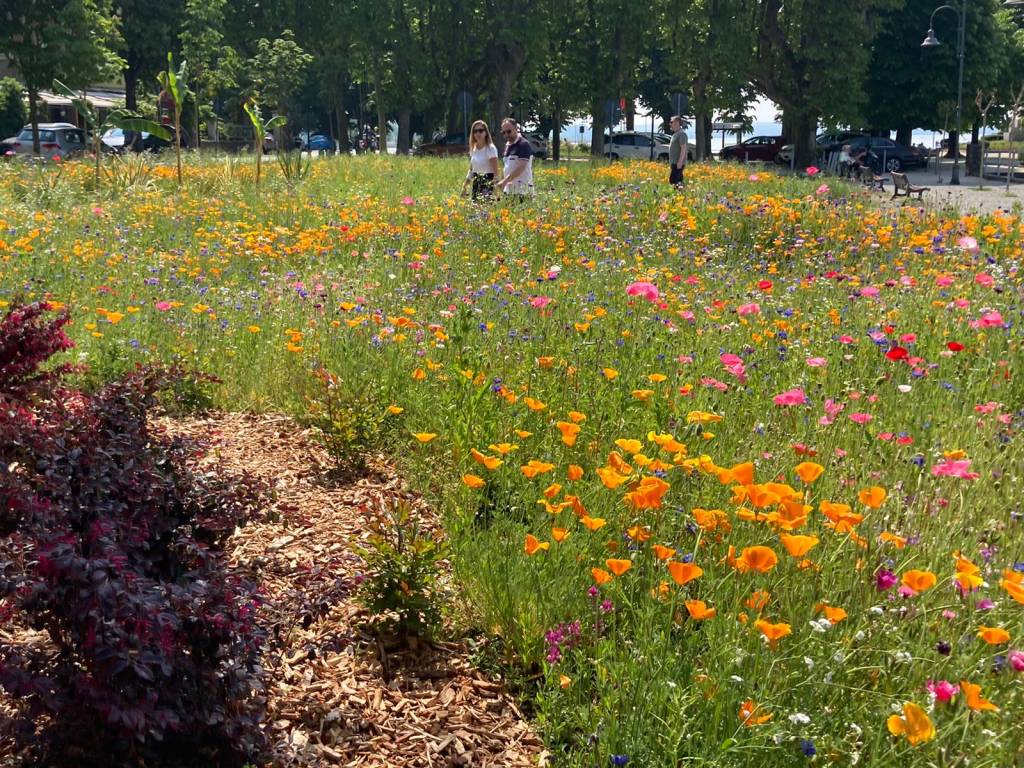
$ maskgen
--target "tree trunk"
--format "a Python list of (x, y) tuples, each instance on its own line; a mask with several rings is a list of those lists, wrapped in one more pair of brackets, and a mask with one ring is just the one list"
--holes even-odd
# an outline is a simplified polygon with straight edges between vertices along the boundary
[(977, 144), (979, 140), (979, 125), (976, 121), (972, 126), (971, 135), (971, 143)]
[(907, 146), (911, 146), (912, 138), (912, 127), (909, 125), (902, 125), (897, 128), (895, 142)]
[(30, 86), (28, 90), (30, 117), (32, 132), (33, 154), (37, 156), (41, 154), (39, 131), (38, 108), (38, 90)]
[(136, 66), (130, 65), (124, 69), (123, 74), (125, 85), (125, 108), (133, 112), (137, 111), (137, 86), (138, 80)]
[(711, 113), (707, 113), (705, 116), (705, 136), (704, 155), (705, 159), (709, 159), (713, 157), (713, 155), (711, 147), (713, 135), (713, 122)]
[(604, 156), (604, 133), (605, 127), (603, 103), (599, 100), (592, 104), (592, 134), (590, 154), (597, 157)]
[(552, 130), (551, 157), (555, 163), (559, 163), (560, 157), (561, 141), (560, 137), (562, 122), (561, 106), (557, 101), (553, 107), (552, 118), (553, 125)]
[(505, 117), (509, 116), (509, 105), (513, 83), (515, 76), (508, 71), (499, 67), (496, 76), (495, 92), (490, 103), (492, 136), (500, 154), (504, 150), (505, 140), (500, 130), (501, 122)]
[(401, 155), (408, 155), (411, 149), (411, 109), (407, 108), (402, 108), (398, 114), (398, 126), (396, 154)]
[(626, 101), (625, 119), (627, 131), (635, 131), (635, 106), (634, 102), (630, 97)]
[(349, 133), (349, 125), (347, 115), (345, 109), (345, 97), (347, 89), (346, 84), (339, 82), (335, 95), (335, 110), (338, 129), (338, 147), (340, 152), (347, 154), (350, 148)]
[(387, 154), (387, 148), (388, 128), (387, 119), (382, 99), (378, 99), (377, 108), (378, 132), (378, 153), (383, 154)]
[(796, 132), (794, 125), (795, 122), (790, 114), (790, 110), (784, 110), (783, 111), (781, 129), (781, 135), (787, 143), (793, 141)]
[(706, 115), (704, 104), (695, 105), (695, 148), (694, 146), (695, 158), (698, 161), (703, 161), (706, 157), (705, 151), (708, 143)]
[(804, 168), (813, 164), (816, 160), (815, 141), (815, 135), (817, 120), (816, 115), (795, 115), (794, 126), (795, 131), (794, 140), (795, 164), (797, 168)]
[(947, 158), (954, 158), (954, 153), (959, 153), (959, 146), (960, 136), (957, 131), (951, 130), (949, 133), (949, 144), (947, 148), (947, 151), (944, 157)]

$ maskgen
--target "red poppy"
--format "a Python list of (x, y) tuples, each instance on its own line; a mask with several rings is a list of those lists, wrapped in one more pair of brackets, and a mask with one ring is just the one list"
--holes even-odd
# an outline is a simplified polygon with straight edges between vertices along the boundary
[(953, 352), (958, 352), (962, 351), (965, 347), (961, 344), (957, 342), (951, 342), (947, 343), (947, 349)]
[(886, 356), (889, 360), (896, 361), (908, 358), (908, 350), (899, 346), (894, 346), (886, 352)]

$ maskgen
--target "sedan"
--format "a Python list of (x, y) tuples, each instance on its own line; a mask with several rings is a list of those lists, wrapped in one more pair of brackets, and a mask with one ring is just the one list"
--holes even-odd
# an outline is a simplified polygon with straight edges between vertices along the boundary
[[(42, 123), (38, 125), (40, 149), (41, 155), (48, 158), (54, 158), (65, 159), (84, 152), (86, 148), (84, 131), (71, 124), (67, 123)], [(31, 126), (25, 126), (10, 144), (10, 149), (14, 154), (25, 155), (33, 155), (33, 135)]]
[[(650, 134), (636, 131), (625, 131), (610, 136), (605, 135), (604, 152), (605, 156), (613, 160), (624, 159), (632, 159), (649, 160), (653, 157), (656, 162), (667, 162), (669, 158), (669, 140), (664, 139), (664, 134), (655, 133), (653, 143)], [(687, 160), (693, 160), (694, 156), (693, 145), (687, 144)]]
[(413, 155), (420, 156), (451, 156), (468, 154), (468, 145), (464, 134), (449, 134), (435, 137), (433, 141), (421, 144), (413, 150)]
[(760, 161), (769, 162), (774, 160), (783, 147), (784, 139), (780, 136), (754, 136), (739, 144), (723, 148), (720, 153), (720, 160)]
[(921, 167), (927, 165), (927, 155), (918, 149), (899, 144), (886, 137), (872, 137), (862, 136), (847, 141), (854, 156), (863, 151), (867, 151), (868, 165), (877, 173), (900, 171), (907, 168)]

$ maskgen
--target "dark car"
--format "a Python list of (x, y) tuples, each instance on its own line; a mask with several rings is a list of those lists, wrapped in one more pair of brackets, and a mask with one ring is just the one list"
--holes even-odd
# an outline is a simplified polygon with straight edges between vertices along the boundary
[(819, 153), (838, 152), (844, 144), (850, 143), (853, 139), (867, 138), (869, 135), (862, 131), (842, 131), (838, 132), (827, 133), (818, 135), (815, 140), (816, 148)]
[(886, 137), (876, 137), (860, 136), (844, 142), (849, 145), (854, 156), (866, 149), (868, 165), (877, 173), (881, 173), (925, 166), (927, 162), (926, 154), (917, 149), (897, 143)]
[(420, 156), (448, 156), (468, 154), (468, 144), (464, 134), (436, 135), (431, 142), (424, 143), (413, 149), (413, 155)]
[(739, 144), (723, 148), (719, 153), (720, 160), (759, 161), (772, 162), (784, 145), (784, 139), (780, 136), (754, 136)]

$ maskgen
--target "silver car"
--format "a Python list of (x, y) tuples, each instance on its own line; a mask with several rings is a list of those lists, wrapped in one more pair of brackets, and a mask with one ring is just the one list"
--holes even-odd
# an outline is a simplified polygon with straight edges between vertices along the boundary
[[(85, 135), (83, 130), (69, 123), (41, 123), (38, 127), (39, 132), (40, 154), (46, 158), (55, 158), (66, 159), (72, 156), (82, 153), (86, 150)], [(11, 144), (11, 151), (18, 155), (33, 155), (33, 135), (31, 125), (24, 127)]]

